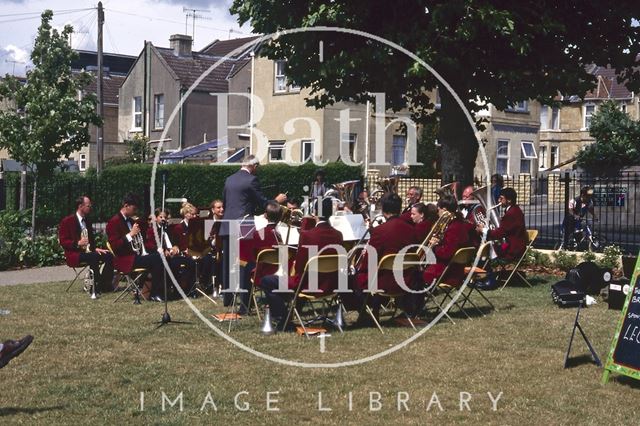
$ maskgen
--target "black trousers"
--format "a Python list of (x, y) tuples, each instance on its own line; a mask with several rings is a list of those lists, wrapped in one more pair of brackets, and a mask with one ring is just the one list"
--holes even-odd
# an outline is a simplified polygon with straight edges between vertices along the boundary
[[(179, 284), (187, 294), (195, 290), (195, 282), (196, 278), (195, 274), (196, 270), (196, 261), (191, 257), (179, 255), (181, 256), (176, 256), (168, 257), (167, 259), (172, 272)], [(167, 284), (171, 285), (173, 284), (169, 277), (167, 277)]]
[[(109, 253), (102, 254), (95, 252), (80, 252), (79, 261), (88, 265), (93, 272), (94, 278), (96, 285), (96, 290), (104, 292), (109, 291), (113, 291), (113, 286), (112, 282), (114, 273), (112, 261), (114, 257)], [(101, 274), (100, 270), (100, 264), (104, 262), (104, 266)]]
[(270, 275), (262, 278), (260, 282), (260, 286), (265, 293), (272, 317), (277, 321), (281, 323), (286, 320), (287, 310), (287, 301), (291, 300), (293, 296), (294, 292), (275, 292), (279, 287), (279, 277), (276, 275)]
[(164, 265), (162, 264), (162, 260), (159, 253), (154, 252), (144, 256), (136, 255), (134, 261), (133, 268), (144, 268), (151, 272), (152, 276), (152, 282), (151, 297), (158, 296), (163, 296), (164, 292), (164, 283), (163, 279), (164, 273)]

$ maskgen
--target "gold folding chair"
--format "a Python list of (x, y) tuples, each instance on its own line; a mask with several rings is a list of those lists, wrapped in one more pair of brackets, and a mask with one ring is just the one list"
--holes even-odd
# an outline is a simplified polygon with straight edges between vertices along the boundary
[(255, 277), (257, 272), (260, 265), (266, 265), (279, 266), (278, 250), (274, 249), (264, 249), (258, 253), (256, 260), (256, 267), (252, 274), (251, 279), (251, 300), (254, 307), (255, 307), (257, 316), (260, 321), (262, 320), (261, 315), (256, 296), (257, 292), (262, 292), (262, 289), (256, 285), (255, 281)]
[[(341, 299), (338, 292), (318, 293), (312, 293), (302, 290), (304, 283), (308, 281), (310, 269), (315, 268), (319, 274), (328, 273), (344, 273), (346, 276), (346, 270), (341, 272), (341, 267), (347, 268), (347, 256), (342, 254), (325, 254), (311, 257), (305, 266), (299, 283), (290, 304), (286, 320), (283, 326), (283, 332), (289, 322), (292, 314), (295, 314), (298, 321), (303, 329), (305, 335), (308, 339), (310, 337), (305, 326), (322, 319), (323, 323), (328, 322), (337, 327), (342, 334), (343, 331), (341, 325), (338, 321), (329, 319), (328, 314), (332, 307), (337, 304), (337, 309), (344, 310)], [(305, 323), (302, 319), (301, 314), (297, 307), (299, 301), (304, 303), (308, 303), (312, 308), (315, 317), (311, 320)], [(322, 303), (324, 312), (323, 316), (318, 314), (313, 304)]]
[[(125, 278), (127, 284), (125, 288), (122, 292), (114, 301), (114, 303), (121, 299), (126, 293), (130, 292), (134, 292), (134, 304), (141, 304), (141, 292), (139, 282), (140, 278), (146, 274), (147, 270), (144, 268), (134, 268), (130, 273), (125, 273), (114, 268), (114, 273), (120, 276)], [(107, 248), (115, 259), (115, 255), (109, 242), (107, 242)]]
[(75, 267), (71, 267), (71, 268), (74, 272), (75, 276), (74, 277), (69, 283), (68, 287), (66, 288), (66, 292), (69, 292), (70, 289), (73, 285), (78, 279), (81, 274), (86, 271), (89, 266), (88, 264), (82, 263), (81, 264)]
[(464, 307), (467, 302), (475, 308), (481, 315), (486, 316), (486, 314), (470, 299), (474, 292), (478, 294), (493, 310), (496, 310), (494, 305), (492, 303), (477, 286), (479, 280), (486, 277), (488, 273), (487, 266), (491, 259), (491, 242), (487, 241), (480, 246), (479, 251), (479, 262), (477, 266), (471, 266), (465, 267), (464, 272), (466, 275), (472, 272), (471, 278), (467, 287), (467, 292), (462, 294), (461, 297), (463, 298), (461, 306), (464, 310)]
[[(447, 265), (443, 272), (433, 284), (425, 283), (427, 286), (426, 298), (434, 303), (438, 311), (442, 312), (447, 319), (453, 324), (455, 323), (447, 311), (444, 310), (444, 303), (449, 299), (454, 300), (450, 293), (456, 291), (461, 283), (444, 282), (444, 278), (449, 269), (454, 265), (460, 265), (464, 268), (472, 266), (476, 255), (476, 247), (465, 247), (457, 250)], [(454, 304), (467, 318), (471, 318), (468, 314), (456, 300)], [(444, 296), (441, 302), (438, 302), (436, 295), (437, 291), (443, 292)]]
[[(511, 272), (501, 288), (502, 291), (507, 285), (513, 277), (513, 276), (517, 274), (519, 278), (523, 280), (529, 287), (533, 287), (530, 282), (526, 279), (525, 275), (518, 270), (519, 267), (522, 262), (531, 248), (534, 242), (538, 235), (538, 230), (527, 230), (528, 242), (524, 252), (517, 262), (513, 263), (514, 266)], [(503, 265), (501, 270), (506, 270), (506, 266), (512, 263), (508, 263)]]
[[(397, 299), (410, 293), (405, 292), (391, 293), (387, 293), (383, 291), (375, 291), (370, 293), (364, 302), (364, 308), (372, 319), (379, 330), (383, 334), (385, 334), (379, 322), (368, 303), (369, 298), (376, 296), (389, 299), (389, 302), (393, 302), (393, 311), (391, 315), (391, 320), (395, 319), (395, 315), (398, 309)], [(396, 254), (389, 254), (384, 256), (379, 262), (376, 277), (376, 285), (377, 283), (378, 275), (384, 271), (394, 271), (394, 268), (396, 260), (400, 255)], [(420, 259), (421, 255), (417, 253), (405, 253), (401, 266), (403, 272), (409, 269), (416, 269)], [(411, 318), (406, 312), (402, 311), (404, 315), (413, 329), (417, 330)]]

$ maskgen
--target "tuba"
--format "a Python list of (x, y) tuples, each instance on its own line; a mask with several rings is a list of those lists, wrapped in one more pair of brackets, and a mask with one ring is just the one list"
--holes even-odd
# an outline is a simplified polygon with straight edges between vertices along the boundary
[(487, 186), (479, 188), (472, 192), (472, 196), (479, 201), (480, 205), (473, 210), (473, 218), (476, 223), (483, 223), (487, 226), (494, 228), (497, 228), (500, 224), (500, 220), (498, 215), (496, 209), (500, 207), (500, 204), (494, 205), (487, 199)]

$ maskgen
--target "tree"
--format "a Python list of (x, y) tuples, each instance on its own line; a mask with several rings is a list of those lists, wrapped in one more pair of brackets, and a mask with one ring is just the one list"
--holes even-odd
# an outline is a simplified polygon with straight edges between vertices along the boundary
[(67, 24), (61, 33), (51, 27), (52, 11), (47, 10), (41, 14), (41, 22), (31, 55), (31, 60), (34, 66), (27, 74), (26, 83), (7, 75), (0, 85), (0, 97), (10, 105), (7, 110), (0, 112), (0, 148), (7, 149), (11, 157), (30, 168), (34, 176), (32, 207), (32, 237), (35, 232), (35, 215), (37, 195), (37, 183), (40, 178), (50, 175), (63, 158), (87, 145), (90, 139), (89, 132), (89, 124), (101, 125), (101, 119), (96, 114), (96, 100), (93, 94), (78, 96), (90, 81), (91, 77), (88, 73), (71, 73), (71, 63), (77, 54), (69, 47), (68, 40), (74, 29)]
[(577, 164), (586, 170), (596, 172), (601, 171), (616, 170), (622, 167), (640, 164), (640, 122), (632, 120), (626, 113), (621, 111), (615, 101), (607, 101), (600, 106), (597, 113), (592, 116), (589, 131), (590, 135), (595, 139), (595, 143), (588, 145), (577, 154)]
[(127, 158), (131, 160), (130, 162), (137, 163), (144, 163), (149, 158), (153, 157), (153, 151), (148, 144), (149, 138), (140, 134), (135, 134), (132, 139), (125, 140), (126, 150), (126, 154)]
[[(595, 77), (586, 72), (585, 66), (591, 63), (614, 66), (631, 91), (640, 88), (640, 72), (633, 69), (640, 46), (639, 27), (632, 24), (640, 15), (636, 0), (609, 2), (574, 0), (558, 1), (436, 0), (310, 0), (304, 1), (234, 0), (231, 9), (241, 24), (249, 21), (255, 32), (271, 33), (288, 28), (320, 26), (331, 26), (361, 30), (392, 41), (415, 53), (433, 67), (462, 98), (468, 110), (476, 112), (489, 102), (501, 110), (518, 101), (536, 99), (551, 106), (557, 93), (583, 94), (596, 85)], [(308, 105), (320, 107), (342, 100), (366, 101), (372, 92), (385, 92), (388, 107), (396, 112), (410, 104), (415, 122), (422, 123), (439, 119), (443, 177), (447, 181), (455, 177), (464, 184), (470, 184), (478, 148), (474, 134), (461, 111), (446, 90), (440, 90), (441, 108), (432, 114), (433, 100), (428, 95), (437, 85), (436, 79), (411, 58), (380, 43), (346, 33), (309, 32), (282, 36), (263, 46), (261, 53), (272, 59), (287, 58), (287, 74), (296, 83), (311, 89)], [(323, 61), (319, 61), (319, 41), (323, 42)]]

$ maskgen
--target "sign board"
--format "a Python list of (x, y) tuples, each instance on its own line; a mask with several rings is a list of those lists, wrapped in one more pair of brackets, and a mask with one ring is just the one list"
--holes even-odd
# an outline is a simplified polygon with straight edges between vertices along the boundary
[(605, 370), (602, 379), (603, 385), (607, 382), (611, 372), (625, 375), (636, 379), (640, 379), (640, 257), (639, 257), (634, 269), (631, 281), (631, 286), (627, 295), (620, 320), (617, 327), (608, 357), (605, 366)]
[(624, 207), (627, 199), (628, 187), (617, 185), (596, 185), (594, 188), (593, 201), (595, 206), (612, 207)]

